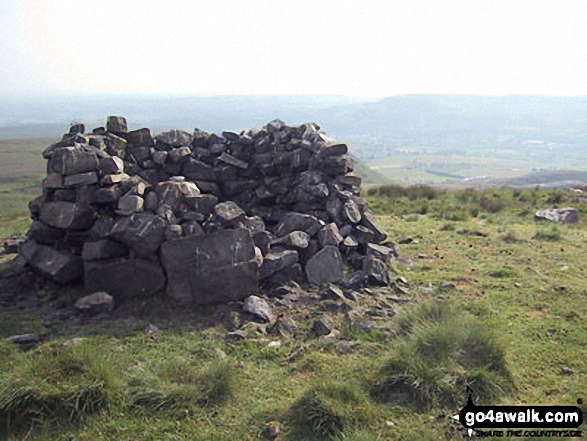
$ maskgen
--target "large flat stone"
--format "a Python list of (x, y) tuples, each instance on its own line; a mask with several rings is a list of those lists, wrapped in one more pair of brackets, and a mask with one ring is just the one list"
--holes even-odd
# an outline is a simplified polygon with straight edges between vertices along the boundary
[(161, 267), (158, 262), (144, 259), (120, 259), (120, 260), (85, 262), (84, 267), (84, 275), (86, 292), (91, 293), (102, 291), (107, 292), (115, 298), (117, 302), (125, 298), (147, 297), (156, 293), (164, 288), (165, 284), (165, 275)]
[(63, 250), (57, 250), (45, 245), (38, 244), (33, 241), (27, 241), (22, 247), (21, 255), (26, 258), (32, 268), (58, 283), (63, 284), (76, 281), (82, 278), (83, 272), (83, 263), (81, 257), (74, 255), (67, 251)]
[(331, 245), (323, 248), (308, 261), (305, 268), (307, 278), (309, 282), (318, 285), (328, 283), (333, 283), (338, 282), (343, 279), (343, 262), (341, 254), (338, 248)]
[(164, 235), (167, 223), (164, 219), (156, 215), (147, 213), (137, 213), (130, 216), (119, 219), (109, 233), (111, 237), (125, 244), (139, 256), (143, 257), (147, 257), (156, 253), (164, 239)]
[(63, 147), (55, 149), (50, 161), (50, 169), (54, 172), (66, 176), (93, 171), (98, 168), (98, 159), (95, 153), (86, 151), (80, 146), (76, 146), (74, 147)]
[(256, 293), (258, 289), (258, 266), (255, 260), (255, 252), (253, 242), (249, 231), (245, 229), (236, 229), (220, 231), (205, 235), (185, 237), (165, 242), (161, 248), (161, 257), (168, 279), (166, 293), (180, 304), (196, 303), (201, 304), (224, 302), (241, 299)]
[(49, 202), (42, 205), (39, 218), (45, 224), (56, 228), (80, 230), (91, 228), (95, 220), (93, 209), (86, 205), (82, 205), (70, 202), (57, 201), (59, 202)]

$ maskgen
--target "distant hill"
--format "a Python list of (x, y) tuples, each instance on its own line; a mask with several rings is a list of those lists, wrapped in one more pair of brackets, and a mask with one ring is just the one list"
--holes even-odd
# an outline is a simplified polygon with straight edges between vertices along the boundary
[(90, 128), (103, 125), (108, 114), (124, 115), (132, 128), (147, 126), (156, 132), (172, 128), (192, 130), (196, 127), (210, 132), (237, 131), (253, 127), (259, 128), (277, 117), (291, 126), (311, 121), (318, 123), (327, 134), (347, 143), (352, 154), (364, 162), (377, 168), (381, 178), (400, 183), (435, 183), (512, 178), (528, 174), (535, 169), (555, 171), (587, 168), (587, 96), (573, 97), (437, 95), (404, 95), (369, 101), (340, 96), (217, 96), (213, 97), (143, 96), (105, 96), (0, 100), (0, 138), (59, 137), (72, 121), (85, 122)]

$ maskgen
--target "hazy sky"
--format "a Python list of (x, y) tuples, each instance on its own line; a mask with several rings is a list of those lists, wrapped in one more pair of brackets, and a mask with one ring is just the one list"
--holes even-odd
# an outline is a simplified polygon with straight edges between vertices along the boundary
[(252, 94), (333, 94), (375, 97), (412, 93), (587, 95), (587, 1), (533, 0), (394, 1), (390, 0), (65, 0), (0, 0), (0, 95), (14, 95), (109, 92), (121, 93)]

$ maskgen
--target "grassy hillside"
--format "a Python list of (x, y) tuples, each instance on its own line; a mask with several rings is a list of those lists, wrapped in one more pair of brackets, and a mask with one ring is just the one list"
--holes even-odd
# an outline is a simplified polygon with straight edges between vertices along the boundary
[[(400, 259), (391, 269), (396, 287), (363, 289), (344, 304), (319, 300), (315, 291), (297, 291), (301, 300), (279, 309), (298, 324), (293, 337), (225, 309), (197, 308), (173, 309), (164, 299), (123, 305), (106, 321), (60, 320), (51, 312), (27, 312), (11, 306), (0, 309), (0, 336), (26, 332), (46, 332), (46, 342), (30, 352), (21, 352), (8, 342), (0, 345), (0, 429), (8, 439), (48, 440), (59, 439), (91, 440), (243, 440), (270, 439), (268, 430), (276, 426), (281, 430), (277, 440), (363, 440), (460, 439), (464, 434), (450, 417), (466, 402), (465, 384), (472, 384), (477, 404), (543, 404), (572, 405), (587, 396), (587, 320), (585, 280), (587, 237), (587, 202), (575, 202), (576, 192), (557, 190), (498, 190), (446, 192), (427, 188), (387, 187), (369, 190), (368, 200), (395, 241), (402, 241)], [(536, 224), (532, 214), (537, 207), (574, 205), (581, 211), (578, 225)], [(42, 294), (56, 304), (71, 302), (81, 291), (74, 287), (47, 286)], [(321, 338), (311, 331), (315, 319), (330, 320), (337, 331)], [(248, 332), (243, 340), (227, 333), (240, 325)]]

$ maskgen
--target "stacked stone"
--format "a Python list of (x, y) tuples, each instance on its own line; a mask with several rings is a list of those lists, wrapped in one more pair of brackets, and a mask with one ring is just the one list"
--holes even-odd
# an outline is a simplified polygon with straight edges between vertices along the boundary
[[(270, 287), (292, 281), (316, 284), (343, 283), (356, 288), (365, 284), (389, 284), (387, 265), (397, 251), (391, 244), (380, 245), (387, 237), (360, 195), (360, 178), (352, 175), (352, 161), (347, 155), (347, 146), (328, 139), (313, 122), (292, 128), (277, 119), (260, 130), (212, 134), (196, 129), (193, 134), (174, 129), (154, 137), (148, 128), (129, 131), (124, 117), (108, 117), (107, 126), (85, 134), (84, 125), (74, 125), (61, 141), (47, 148), (42, 154), (48, 161), (47, 177), (43, 180), (43, 194), (29, 204), (33, 222), (20, 252), (33, 268), (60, 283), (69, 283), (83, 278), (88, 292), (105, 291), (119, 298), (151, 295), (163, 290), (180, 304), (209, 303), (240, 299), (257, 292), (260, 284)], [(356, 270), (345, 277), (343, 272), (345, 259)]]

